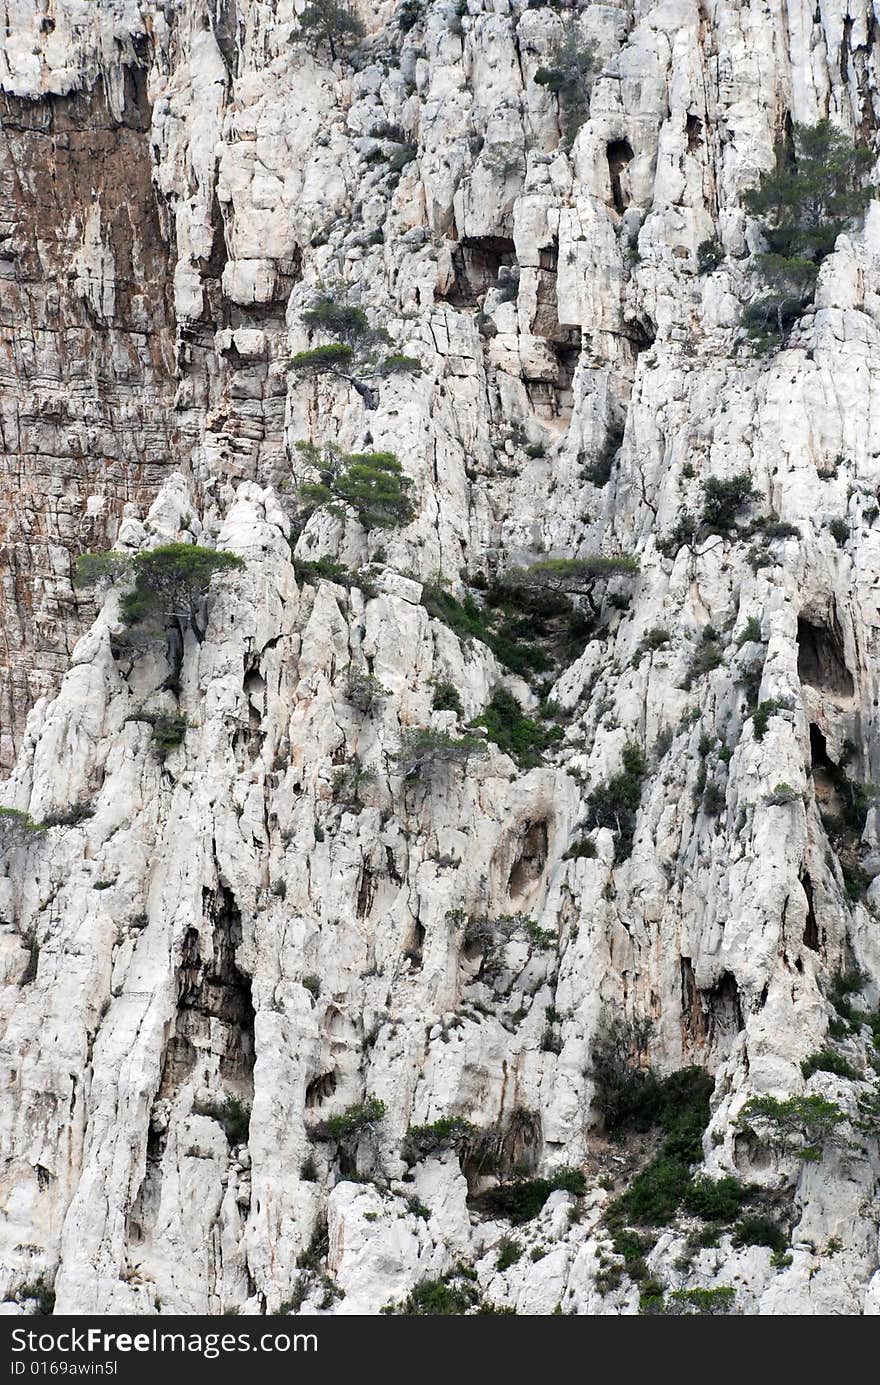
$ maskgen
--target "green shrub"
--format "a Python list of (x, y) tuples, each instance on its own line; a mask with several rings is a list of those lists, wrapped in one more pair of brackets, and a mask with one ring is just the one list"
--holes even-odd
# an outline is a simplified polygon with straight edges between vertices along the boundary
[[(398, 351), (387, 352), (392, 340), (384, 329), (371, 326), (366, 313), (358, 306), (323, 295), (302, 313), (303, 323), (313, 332), (318, 332), (337, 339), (296, 354), (287, 363), (301, 377), (311, 378), (321, 375), (332, 375), (344, 380), (354, 387), (369, 410), (375, 408), (378, 402), (375, 389), (366, 381), (402, 374), (418, 374), (422, 368), (419, 361)], [(416, 153), (406, 147), (397, 151), (390, 162), (399, 171)]]
[(755, 709), (752, 715), (753, 734), (756, 741), (762, 741), (769, 725), (770, 717), (780, 709), (780, 702), (776, 699), (770, 699), (761, 702)]
[(521, 705), (515, 696), (504, 688), (498, 688), (474, 725), (482, 725), (486, 730), (488, 739), (513, 758), (525, 769), (538, 765), (547, 749), (562, 737), (562, 729), (558, 727), (547, 728), (525, 714)]
[(761, 1246), (769, 1248), (778, 1254), (784, 1253), (788, 1247), (788, 1238), (778, 1224), (766, 1215), (756, 1214), (744, 1217), (739, 1221), (734, 1229), (733, 1241), (736, 1246)]
[(700, 519), (707, 532), (727, 534), (734, 526), (737, 518), (743, 509), (759, 496), (748, 473), (740, 473), (728, 479), (709, 478), (701, 482), (703, 493), (703, 504)]
[(669, 1296), (670, 1302), (666, 1309), (667, 1313), (710, 1315), (724, 1315), (732, 1312), (735, 1301), (735, 1291), (733, 1287), (723, 1286), (715, 1289), (699, 1288), (673, 1291)]
[(634, 742), (629, 741), (623, 748), (622, 757), (623, 768), (604, 785), (593, 790), (587, 800), (590, 825), (597, 828), (607, 828), (614, 833), (619, 860), (626, 860), (631, 853), (638, 809), (640, 802), (643, 781), (647, 772), (647, 763), (642, 749)]
[(592, 839), (585, 837), (576, 841), (567, 849), (562, 858), (563, 860), (584, 859), (594, 859), (597, 855), (597, 849), (595, 844)]
[(389, 692), (373, 674), (364, 669), (350, 666), (347, 679), (347, 696), (351, 705), (367, 716), (381, 700), (389, 696)]
[(311, 1133), (318, 1139), (339, 1142), (372, 1130), (384, 1118), (386, 1111), (384, 1103), (370, 1094), (364, 1101), (348, 1107), (343, 1113), (327, 1118), (314, 1127)]
[(434, 710), (445, 711), (453, 711), (459, 716), (463, 715), (463, 708), (458, 690), (453, 683), (447, 680), (437, 680), (434, 685), (432, 705)]
[(838, 545), (844, 547), (849, 538), (850, 534), (849, 526), (844, 518), (834, 517), (828, 523), (828, 528)]
[(755, 616), (750, 616), (742, 630), (738, 633), (736, 641), (738, 648), (747, 643), (762, 643), (760, 620)]
[(453, 1272), (441, 1278), (424, 1280), (413, 1288), (404, 1303), (398, 1306), (387, 1306), (382, 1309), (383, 1313), (410, 1315), (463, 1315), (472, 1311), (479, 1302), (479, 1292), (469, 1278)]
[(190, 723), (184, 714), (156, 714), (148, 718), (140, 718), (150, 721), (152, 725), (151, 744), (159, 760), (164, 762), (168, 754), (182, 742)]
[(778, 782), (770, 793), (766, 795), (764, 801), (771, 806), (785, 806), (798, 801), (802, 801), (803, 794), (785, 782)]
[(724, 251), (718, 239), (714, 237), (701, 242), (697, 250), (697, 260), (698, 270), (701, 275), (713, 272), (724, 261)]
[(33, 1311), (33, 1316), (51, 1316), (54, 1312), (56, 1296), (54, 1290), (47, 1280), (45, 1274), (41, 1273), (33, 1281), (25, 1281), (15, 1289), (13, 1297), (18, 1302), (33, 1301), (35, 1305)]
[(212, 1118), (220, 1124), (230, 1145), (246, 1143), (248, 1138), (250, 1121), (250, 1107), (235, 1095), (225, 1094), (220, 1097), (211, 1099), (198, 1105), (194, 1105), (195, 1113)]
[(731, 1222), (738, 1216), (744, 1203), (751, 1197), (751, 1191), (735, 1177), (725, 1176), (716, 1180), (705, 1177), (693, 1178), (684, 1196), (684, 1206), (689, 1212), (705, 1221)]
[(412, 1215), (426, 1222), (430, 1220), (431, 1214), (430, 1209), (417, 1197), (413, 1195), (406, 1199), (406, 1203), (407, 1211)]
[(523, 1249), (520, 1243), (506, 1236), (500, 1243), (498, 1257), (496, 1263), (496, 1269), (501, 1272), (505, 1271), (520, 1259), (523, 1253)]
[[(618, 1097), (615, 1131), (619, 1134), (627, 1128), (644, 1129), (658, 1126), (664, 1137), (656, 1155), (635, 1178), (628, 1189), (611, 1204), (606, 1215), (609, 1224), (617, 1227), (630, 1223), (645, 1225), (664, 1225), (671, 1221), (694, 1185), (690, 1169), (702, 1156), (702, 1136), (710, 1117), (709, 1100), (714, 1083), (703, 1069), (692, 1067), (679, 1070), (661, 1079), (649, 1071)], [(701, 1184), (694, 1197), (708, 1205), (710, 1196)], [(729, 1190), (723, 1190), (719, 1197), (731, 1195)]]
[(138, 554), (131, 560), (120, 554), (85, 554), (77, 560), (75, 585), (87, 586), (133, 574), (135, 584), (120, 600), (120, 614), (125, 627), (164, 626), (173, 619), (183, 631), (188, 624), (201, 642), (205, 632), (200, 621), (201, 608), (213, 578), (220, 573), (228, 573), (244, 566), (242, 559), (230, 553), (182, 543), (170, 543)]
[(550, 662), (541, 650), (524, 643), (520, 639), (493, 629), (491, 623), (495, 617), (479, 609), (473, 597), (469, 595), (460, 603), (438, 584), (426, 583), (423, 587), (421, 603), (431, 617), (441, 620), (462, 640), (476, 638), (489, 647), (499, 660), (513, 672), (524, 675), (545, 670)]
[(447, 1115), (430, 1124), (409, 1127), (401, 1148), (401, 1154), (405, 1161), (410, 1164), (428, 1157), (433, 1153), (450, 1148), (461, 1149), (476, 1138), (479, 1132), (476, 1126), (460, 1115)]
[(521, 1224), (533, 1219), (541, 1210), (552, 1192), (561, 1190), (580, 1198), (586, 1190), (586, 1178), (579, 1169), (561, 1168), (554, 1171), (545, 1178), (527, 1179), (518, 1179), (489, 1190), (481, 1196), (482, 1205), (492, 1214), (506, 1219), (515, 1224)]
[(805, 1080), (818, 1071), (828, 1072), (835, 1075), (852, 1080), (858, 1080), (860, 1073), (840, 1054), (833, 1049), (824, 1048), (812, 1054), (801, 1063), (801, 1070)]

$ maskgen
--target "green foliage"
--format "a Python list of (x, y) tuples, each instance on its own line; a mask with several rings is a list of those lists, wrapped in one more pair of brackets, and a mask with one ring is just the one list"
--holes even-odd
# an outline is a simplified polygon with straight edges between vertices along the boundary
[(463, 715), (463, 708), (458, 690), (453, 683), (447, 680), (437, 680), (434, 685), (432, 704), (434, 710), (445, 711), (453, 711), (459, 716)]
[(478, 1136), (478, 1128), (465, 1118), (459, 1115), (447, 1115), (430, 1124), (410, 1127), (404, 1139), (401, 1150), (402, 1157), (409, 1163), (414, 1163), (438, 1151), (450, 1148), (460, 1149)]
[(362, 668), (350, 666), (347, 679), (347, 694), (349, 702), (365, 715), (369, 714), (379, 702), (389, 695), (389, 692), (373, 674)]
[(406, 1199), (406, 1207), (410, 1214), (426, 1222), (430, 1220), (431, 1214), (430, 1209), (417, 1197), (413, 1195)]
[[(309, 330), (336, 339), (295, 354), (287, 364), (302, 377), (310, 378), (320, 375), (334, 375), (349, 382), (361, 396), (367, 408), (376, 408), (376, 392), (365, 382), (372, 378), (386, 378), (396, 375), (415, 375), (421, 372), (421, 361), (398, 351), (386, 352), (391, 340), (384, 328), (372, 326), (364, 310), (358, 306), (324, 294), (302, 313), (302, 320)], [(399, 161), (398, 171), (415, 156), (415, 150), (404, 148), (391, 158), (391, 167)]]
[(584, 859), (594, 859), (597, 855), (597, 849), (595, 844), (591, 838), (585, 837), (576, 841), (567, 849), (562, 858), (563, 860)]
[(8, 850), (27, 845), (39, 839), (46, 829), (45, 824), (37, 822), (26, 812), (12, 808), (0, 807), (0, 848)]
[(806, 1161), (815, 1162), (820, 1158), (824, 1144), (834, 1137), (837, 1128), (846, 1118), (838, 1105), (817, 1094), (779, 1099), (770, 1096), (757, 1096), (748, 1101), (737, 1119), (737, 1128), (764, 1137), (771, 1146), (795, 1154)]
[(325, 444), (322, 449), (311, 443), (301, 441), (296, 444), (306, 463), (317, 471), (319, 480), (301, 483), (298, 496), (306, 506), (308, 515), (316, 508), (326, 506), (332, 514), (343, 515), (348, 507), (354, 510), (360, 522), (368, 532), (374, 529), (399, 527), (410, 523), (415, 513), (407, 494), (412, 482), (403, 475), (400, 461), (390, 453), (343, 454), (330, 444)]
[(725, 1187), (713, 1196), (701, 1182), (695, 1191), (690, 1169), (702, 1156), (702, 1136), (710, 1117), (709, 1100), (714, 1083), (704, 1069), (689, 1067), (660, 1078), (649, 1071), (635, 1074), (632, 1086), (618, 1094), (613, 1130), (618, 1134), (627, 1129), (647, 1129), (657, 1126), (663, 1134), (662, 1142), (654, 1158), (635, 1178), (628, 1189), (612, 1203), (607, 1214), (608, 1224), (619, 1227), (631, 1222), (638, 1225), (666, 1225), (672, 1220), (685, 1198), (692, 1196), (696, 1202), (717, 1210), (723, 1200), (734, 1198), (731, 1190)]
[(408, 728), (402, 735), (400, 745), (394, 757), (397, 769), (403, 773), (405, 779), (425, 777), (428, 772), (443, 764), (465, 764), (472, 758), (483, 758), (487, 753), (485, 742), (477, 738), (468, 736), (457, 738), (444, 732), (427, 728)]
[(760, 703), (755, 709), (752, 716), (753, 733), (755, 740), (762, 741), (769, 725), (770, 717), (780, 709), (780, 702), (776, 699), (768, 699)]
[(321, 982), (319, 976), (310, 973), (302, 978), (302, 985), (312, 996), (316, 1001), (319, 997), (321, 992)]
[(728, 1286), (724, 1286), (712, 1289), (700, 1288), (673, 1291), (669, 1296), (669, 1303), (665, 1311), (672, 1314), (725, 1315), (732, 1311), (735, 1301), (735, 1288)]
[(742, 1218), (734, 1228), (733, 1242), (737, 1246), (763, 1246), (768, 1248), (781, 1255), (788, 1247), (788, 1238), (780, 1226), (771, 1218), (762, 1214), (754, 1214)]
[(839, 547), (844, 547), (848, 540), (850, 535), (849, 526), (844, 518), (834, 517), (828, 523), (828, 528)]
[(323, 49), (327, 50), (332, 61), (353, 51), (366, 33), (363, 23), (351, 5), (342, 0), (312, 0), (298, 16), (298, 29), (291, 34), (291, 41), (303, 43), (311, 53), (318, 55)]
[(761, 643), (761, 628), (759, 619), (754, 616), (750, 616), (737, 636), (737, 646), (740, 647), (744, 644), (749, 643)]
[(32, 1301), (35, 1305), (33, 1311), (33, 1316), (51, 1316), (54, 1312), (56, 1296), (54, 1290), (47, 1280), (45, 1274), (41, 1273), (33, 1281), (25, 1281), (15, 1289), (14, 1298), (16, 1302)]
[(389, 1306), (382, 1309), (383, 1313), (407, 1315), (463, 1315), (473, 1311), (479, 1301), (479, 1291), (469, 1278), (455, 1271), (438, 1279), (426, 1279), (414, 1287), (404, 1303), (396, 1307)]
[(316, 585), (321, 580), (331, 581), (350, 590), (354, 588), (360, 589), (366, 598), (372, 597), (375, 592), (368, 573), (363, 571), (352, 571), (342, 564), (323, 556), (312, 562), (297, 558), (296, 563), (296, 574), (301, 582)]
[(213, 1098), (194, 1107), (197, 1113), (214, 1119), (220, 1124), (230, 1145), (245, 1143), (248, 1138), (250, 1119), (250, 1107), (235, 1095), (225, 1094), (218, 1098)]
[[(392, 353), (381, 362), (378, 368), (379, 374), (386, 377), (397, 374), (408, 374), (413, 375), (421, 373), (422, 367), (420, 359), (400, 353)], [(406, 162), (410, 162), (413, 155)]]
[(41, 826), (45, 829), (56, 826), (63, 827), (75, 826), (95, 815), (95, 808), (85, 802), (78, 802), (67, 808), (59, 809), (49, 813), (43, 818)]
[(310, 331), (318, 331), (336, 337), (350, 347), (371, 332), (369, 320), (363, 309), (358, 306), (335, 300), (325, 294), (302, 313), (302, 320)]
[(315, 373), (336, 372), (349, 369), (354, 359), (354, 350), (350, 345), (342, 343), (329, 343), (297, 353), (289, 361), (290, 368), (301, 373)]
[(743, 1205), (751, 1195), (751, 1191), (735, 1177), (727, 1176), (715, 1180), (705, 1177), (693, 1178), (683, 1198), (686, 1210), (704, 1221), (729, 1223), (738, 1216)]
[(230, 553), (182, 543), (170, 543), (138, 554), (132, 559), (114, 553), (81, 555), (77, 562), (76, 583), (81, 586), (119, 580), (122, 576), (133, 575), (135, 584), (120, 600), (120, 614), (125, 627), (163, 625), (170, 620), (189, 624), (200, 640), (205, 632), (199, 623), (200, 608), (214, 576), (244, 567), (243, 560)]
[(756, 257), (756, 269), (765, 286), (764, 295), (747, 309), (742, 322), (759, 347), (778, 345), (811, 300), (820, 263), (833, 249), (837, 236), (863, 212), (873, 192), (863, 182), (874, 160), (870, 148), (856, 146), (825, 119), (813, 126), (794, 125), (794, 148), (777, 145), (776, 164), (744, 198), (746, 209), (758, 218), (769, 249)]
[(586, 597), (594, 611), (593, 594), (596, 584), (616, 576), (635, 576), (639, 571), (638, 561), (629, 555), (617, 554), (608, 556), (594, 555), (579, 559), (569, 558), (545, 559), (529, 566), (510, 569), (504, 576), (504, 585), (533, 593), (551, 592), (568, 596), (576, 595)]
[(168, 714), (158, 714), (148, 717), (142, 715), (139, 719), (150, 721), (152, 725), (151, 744), (159, 760), (163, 762), (169, 753), (181, 743), (190, 724), (186, 716), (182, 714), (166, 713)]
[(784, 781), (780, 781), (776, 784), (771, 792), (765, 796), (764, 802), (771, 806), (786, 806), (797, 801), (802, 801), (802, 793)]
[(520, 1243), (510, 1237), (504, 1237), (500, 1243), (496, 1266), (497, 1270), (502, 1272), (508, 1269), (520, 1259), (523, 1253), (523, 1249)]
[(702, 481), (703, 503), (700, 521), (707, 533), (728, 533), (734, 526), (737, 518), (743, 509), (759, 496), (748, 473), (740, 473), (728, 479), (708, 478)]
[(533, 1219), (541, 1210), (552, 1192), (562, 1190), (576, 1197), (582, 1196), (586, 1190), (586, 1178), (580, 1170), (564, 1167), (553, 1171), (545, 1178), (529, 1179), (521, 1178), (489, 1190), (481, 1196), (481, 1203), (490, 1214), (505, 1218), (515, 1224), (521, 1224)]
[(491, 616), (479, 608), (471, 595), (467, 595), (463, 602), (459, 602), (437, 584), (427, 583), (423, 587), (421, 603), (431, 616), (442, 621), (461, 639), (475, 638), (489, 647), (499, 660), (513, 672), (525, 675), (535, 671), (544, 671), (550, 662), (541, 650), (491, 628)]
[(480, 717), (473, 724), (485, 727), (488, 738), (504, 752), (510, 755), (524, 768), (531, 768), (539, 764), (546, 750), (562, 737), (562, 729), (558, 727), (548, 728), (525, 714), (517, 698), (505, 688), (497, 688)]
[(698, 270), (701, 275), (711, 273), (723, 262), (724, 256), (723, 248), (717, 238), (710, 238), (701, 242), (697, 250), (697, 260)]
[(626, 860), (631, 853), (637, 814), (641, 796), (642, 784), (647, 772), (647, 763), (642, 749), (634, 742), (627, 742), (622, 753), (623, 768), (604, 785), (593, 790), (587, 800), (590, 825), (599, 828), (606, 827), (615, 834), (617, 854), (620, 860)]
[(702, 505), (698, 515), (685, 511), (669, 534), (657, 541), (658, 550), (665, 556), (674, 556), (682, 546), (690, 546), (714, 534), (726, 536), (736, 529), (736, 522), (742, 511), (759, 496), (748, 473), (740, 473), (725, 480), (711, 477), (701, 481)]
[(340, 1142), (373, 1130), (384, 1117), (386, 1112), (385, 1104), (373, 1095), (368, 1095), (363, 1102), (348, 1107), (343, 1113), (329, 1117), (314, 1127), (312, 1132), (316, 1139)]
[(808, 1079), (817, 1071), (827, 1072), (840, 1077), (858, 1081), (860, 1074), (845, 1057), (833, 1049), (825, 1048), (808, 1056), (801, 1064), (801, 1070), (804, 1078)]
[(570, 145), (589, 114), (589, 100), (588, 83), (597, 62), (594, 47), (583, 39), (578, 21), (574, 16), (563, 21), (562, 35), (555, 40), (549, 55), (549, 66), (538, 68), (534, 79), (536, 83), (545, 86), (557, 96), (559, 102), (560, 124), (565, 139)]

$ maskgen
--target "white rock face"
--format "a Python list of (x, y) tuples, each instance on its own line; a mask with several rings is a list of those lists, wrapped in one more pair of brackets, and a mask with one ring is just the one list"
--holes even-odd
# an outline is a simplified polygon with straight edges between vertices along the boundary
[[(133, 72), (146, 84), (153, 185), (172, 268), (165, 288), (178, 330), (166, 476), (123, 511), (115, 546), (130, 555), (176, 541), (234, 552), (244, 566), (212, 583), (204, 639), (188, 632), (178, 670), (161, 644), (133, 654), (120, 648), (118, 591), (73, 646), (57, 695), (37, 701), (1, 802), (50, 826), (0, 842), (0, 1295), (5, 1313), (29, 1307), (21, 1288), (43, 1275), (61, 1313), (377, 1313), (444, 1275), (484, 1301), (525, 1314), (637, 1314), (641, 1287), (612, 1248), (608, 1209), (655, 1150), (603, 1135), (593, 1076), (598, 1034), (611, 1014), (650, 1026), (644, 1058), (661, 1075), (695, 1064), (715, 1082), (700, 1174), (758, 1185), (750, 1208), (785, 1227), (788, 1252), (708, 1235), (686, 1207), (654, 1231), (645, 1270), (665, 1291), (732, 1290), (713, 1299), (738, 1314), (880, 1314), (877, 1118), (865, 1121), (879, 1059), (867, 1024), (843, 1025), (828, 997), (837, 976), (861, 974), (853, 1004), (867, 1016), (880, 1005), (880, 839), (871, 789), (846, 849), (828, 818), (842, 809), (842, 781), (878, 783), (880, 581), (880, 211), (877, 204), (824, 262), (814, 304), (781, 352), (756, 359), (736, 336), (757, 232), (741, 206), (788, 118), (873, 132), (878, 107), (872, 16), (863, 4), (716, 5), (710, 19), (692, 0), (587, 8), (579, 22), (599, 54), (588, 119), (566, 150), (554, 96), (534, 79), (562, 28), (557, 11), (510, 2), (423, 5), (408, 29), (390, 4), (359, 6), (368, 32), (357, 64), (333, 63), (296, 43), (293, 1), (56, 3), (51, 29), (32, 0), (5, 0), (0, 85), (11, 99), (65, 100), (102, 82), (119, 121)], [(632, 554), (639, 573), (603, 586), (601, 620), (541, 683), (428, 611), (441, 581), (460, 599), (527, 559)], [(374, 531), (324, 509), (290, 532), (304, 440), (399, 457), (417, 513), (405, 528)], [(562, 736), (529, 766), (498, 749), (406, 778), (394, 757), (408, 727), (463, 735), (501, 684), (537, 716), (542, 694), (563, 709)], [(339, 377), (301, 378), (286, 363), (314, 344), (302, 316), (319, 291), (349, 295), (423, 370), (377, 380), (374, 399)], [(495, 1136), (502, 1178), (581, 1171), (584, 1196), (556, 1188), (532, 1218), (512, 1226), (484, 1196), (498, 1179), (471, 1136), (407, 1156), (406, 1131), (453, 1115)], [(783, 526), (663, 552), (682, 510), (700, 508), (702, 480), (746, 474), (757, 492), (752, 513)], [(823, 1097), (841, 1117), (812, 1160), (743, 1133), (737, 1121), (749, 1097)], [(110, 321), (123, 286), (105, 205), (86, 208), (70, 273), (84, 312)], [(619, 773), (631, 743), (646, 757), (631, 852), (590, 819), (590, 795)], [(356, 1138), (333, 1140), (333, 1119), (373, 1098), (385, 1106)], [(800, 1066), (830, 1043), (856, 1077)], [(157, 754), (156, 718), (183, 717), (178, 743)], [(381, 685), (366, 711), (352, 692), (355, 671)], [(720, 267), (698, 274), (697, 248), (717, 237)], [(439, 682), (453, 684), (462, 712), (433, 707)], [(344, 584), (314, 570), (322, 557), (355, 572)]]

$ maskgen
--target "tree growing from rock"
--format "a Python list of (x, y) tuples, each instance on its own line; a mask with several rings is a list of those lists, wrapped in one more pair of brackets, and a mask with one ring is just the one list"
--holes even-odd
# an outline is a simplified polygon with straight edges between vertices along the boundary
[(376, 389), (367, 381), (403, 374), (417, 374), (422, 370), (419, 359), (388, 349), (393, 343), (386, 329), (372, 326), (364, 310), (357, 306), (323, 295), (302, 314), (303, 323), (313, 332), (332, 339), (295, 355), (289, 360), (289, 368), (305, 379), (330, 374), (344, 380), (355, 389), (368, 409), (375, 409), (378, 401)]
[(28, 845), (39, 839), (45, 829), (44, 824), (36, 821), (26, 812), (12, 808), (0, 807), (0, 850), (5, 851)]
[(483, 758), (487, 753), (487, 747), (481, 739), (468, 736), (457, 738), (446, 733), (428, 728), (409, 728), (403, 734), (395, 759), (396, 766), (403, 774), (405, 779), (423, 778), (432, 769), (442, 764), (465, 764), (472, 758)]
[(565, 141), (570, 145), (589, 115), (589, 80), (595, 68), (596, 56), (593, 46), (584, 40), (577, 17), (570, 17), (564, 23), (562, 34), (554, 43), (549, 56), (549, 65), (538, 68), (534, 79), (537, 84), (545, 86), (557, 96), (559, 104), (560, 124)]
[(610, 556), (591, 555), (583, 558), (558, 558), (543, 560), (527, 567), (519, 567), (509, 570), (504, 576), (504, 585), (526, 594), (550, 593), (567, 597), (580, 596), (585, 598), (593, 615), (597, 613), (594, 591), (597, 585), (615, 576), (635, 576), (639, 570), (638, 561), (633, 557), (618, 554)]
[(311, 0), (298, 18), (298, 29), (291, 34), (291, 42), (301, 42), (316, 57), (326, 50), (334, 63), (340, 57), (350, 56), (365, 36), (365, 26), (353, 7), (344, 0)]
[(317, 508), (324, 507), (339, 517), (352, 509), (365, 530), (400, 527), (411, 522), (415, 512), (407, 493), (412, 483), (403, 473), (401, 465), (394, 454), (385, 452), (346, 454), (331, 444), (318, 445), (303, 441), (296, 445), (305, 462), (317, 473), (317, 479), (303, 482), (298, 489), (299, 498), (305, 509), (304, 520)]
[(127, 576), (133, 576), (133, 587), (122, 596), (120, 612), (123, 623), (128, 627), (157, 625), (163, 627), (170, 621), (177, 622), (182, 634), (187, 625), (200, 641), (204, 638), (203, 607), (213, 576), (243, 567), (243, 560), (230, 553), (182, 543), (169, 543), (131, 557), (115, 553), (86, 554), (77, 559), (74, 586), (110, 585)]
[(755, 257), (755, 267), (765, 287), (762, 296), (744, 311), (743, 324), (757, 345), (764, 348), (780, 342), (811, 301), (820, 264), (833, 249), (837, 238), (863, 211), (875, 190), (864, 182), (875, 158), (870, 149), (855, 144), (825, 119), (813, 126), (794, 124), (792, 141), (777, 144), (775, 168), (762, 177), (757, 187), (744, 194), (744, 206), (758, 219), (769, 250)]

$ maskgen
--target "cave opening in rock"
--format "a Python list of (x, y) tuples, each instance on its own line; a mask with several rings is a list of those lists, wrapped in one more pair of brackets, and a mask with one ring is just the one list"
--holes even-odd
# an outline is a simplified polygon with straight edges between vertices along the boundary
[(822, 692), (833, 695), (851, 697), (854, 691), (853, 679), (846, 663), (842, 639), (837, 629), (812, 623), (803, 617), (799, 617), (797, 633), (798, 649), (798, 673), (801, 683)]
[(800, 877), (800, 883), (806, 897), (807, 910), (802, 941), (809, 949), (818, 952), (820, 948), (820, 938), (814, 903), (814, 893), (811, 878), (808, 872), (804, 871)]
[(527, 822), (521, 830), (519, 849), (511, 868), (508, 880), (508, 891), (511, 898), (516, 899), (528, 893), (540, 878), (546, 864), (548, 852), (548, 830), (546, 821)]
[(503, 268), (513, 269), (517, 263), (514, 242), (508, 238), (498, 236), (464, 237), (453, 252), (454, 281), (444, 294), (438, 295), (453, 307), (477, 307), (490, 289), (498, 286), (500, 272)]
[(621, 175), (634, 157), (634, 152), (628, 140), (619, 138), (608, 143), (606, 148), (613, 205), (618, 213), (622, 213), (630, 203), (630, 197), (622, 182)]

